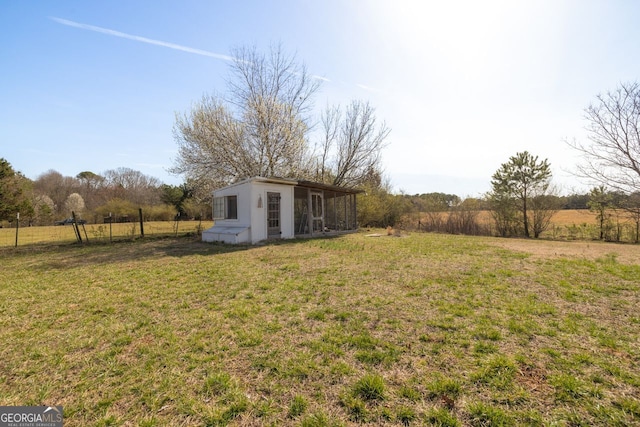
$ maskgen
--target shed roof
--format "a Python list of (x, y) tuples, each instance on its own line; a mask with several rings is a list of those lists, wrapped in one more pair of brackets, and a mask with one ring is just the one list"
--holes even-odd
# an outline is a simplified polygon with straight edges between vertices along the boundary
[(321, 183), (305, 180), (301, 180), (289, 178), (273, 177), (265, 177), (255, 176), (257, 177), (246, 178), (234, 183), (216, 190), (216, 191), (252, 182), (270, 183), (286, 185), (290, 185), (314, 189), (318, 189), (351, 194), (363, 193), (364, 191), (356, 189)]
[(297, 186), (308, 188), (327, 190), (337, 192), (347, 193), (352, 194), (363, 193), (363, 190), (356, 189), (327, 184), (315, 182), (304, 180), (297, 180)]

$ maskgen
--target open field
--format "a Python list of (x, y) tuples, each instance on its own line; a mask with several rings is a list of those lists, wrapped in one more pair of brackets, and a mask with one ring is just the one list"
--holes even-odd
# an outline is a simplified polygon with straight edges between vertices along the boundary
[[(560, 210), (553, 215), (548, 229), (539, 236), (544, 239), (563, 240), (600, 240), (600, 231), (595, 212), (584, 209), (582, 210)], [(636, 242), (636, 222), (624, 211), (611, 212), (610, 224), (605, 233), (605, 240), (627, 242)], [(488, 234), (496, 234), (494, 221), (490, 211), (477, 211), (476, 221), (481, 225), (489, 228)], [(421, 222), (421, 226), (429, 230), (438, 230), (432, 226), (433, 218), (424, 212), (417, 215)], [(448, 213), (442, 212), (440, 216), (441, 221), (446, 221)]]
[[(559, 210), (552, 218), (550, 228), (557, 227), (587, 226), (595, 228), (597, 226), (596, 213), (590, 211), (585, 209), (581, 210), (574, 210)], [(493, 219), (490, 211), (480, 211), (478, 217), (478, 221), (483, 224), (493, 224)]]
[(329, 239), (299, 240), (254, 247), (237, 247), (202, 243), (189, 238), (140, 240), (109, 245), (9, 248), (0, 250), (0, 405), (64, 405), (65, 426), (108, 425), (174, 426), (227, 425), (437, 425), (441, 426), (538, 425), (640, 425), (640, 246), (587, 242), (556, 242), (414, 233), (401, 237), (369, 237), (360, 233)]
[[(70, 225), (64, 226), (45, 226), (21, 227), (18, 231), (18, 246), (33, 244), (39, 244), (54, 243), (58, 244), (76, 242), (75, 229)], [(82, 238), (94, 242), (100, 241), (107, 242), (111, 239), (118, 240), (135, 238), (140, 236), (140, 226), (138, 221), (128, 223), (120, 223), (106, 224), (88, 224), (79, 226)], [(200, 229), (205, 229), (213, 226), (213, 221), (149, 221), (143, 223), (145, 235), (169, 235), (195, 233)], [(14, 246), (16, 238), (16, 229), (10, 228), (0, 228), (0, 247)]]
[[(590, 211), (586, 209), (582, 209), (578, 210), (574, 209), (569, 209), (565, 210), (559, 210), (553, 217), (551, 223), (555, 226), (561, 227), (564, 226), (571, 226), (575, 225), (578, 226), (584, 224), (595, 226), (597, 224), (596, 217), (596, 213)], [(492, 223), (493, 221), (490, 211), (481, 211), (478, 218), (483, 223)]]

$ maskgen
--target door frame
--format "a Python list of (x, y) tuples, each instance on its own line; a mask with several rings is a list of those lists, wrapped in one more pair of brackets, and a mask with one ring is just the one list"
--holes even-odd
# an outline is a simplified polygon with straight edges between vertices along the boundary
[[(282, 206), (281, 201), (282, 197), (280, 192), (268, 191), (266, 195), (266, 229), (267, 239), (280, 239), (282, 234)], [(277, 226), (271, 226), (271, 221), (276, 218), (271, 218), (270, 215), (273, 212), (277, 212)], [(277, 197), (277, 210), (271, 208), (274, 207), (272, 198)]]

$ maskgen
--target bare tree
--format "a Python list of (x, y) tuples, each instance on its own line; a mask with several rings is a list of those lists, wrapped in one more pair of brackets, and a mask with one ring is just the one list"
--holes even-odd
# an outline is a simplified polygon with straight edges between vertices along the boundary
[(591, 181), (626, 193), (630, 193), (640, 190), (640, 83), (621, 83), (616, 90), (596, 97), (597, 101), (585, 110), (589, 143), (569, 142), (569, 145), (581, 153), (583, 158), (583, 163), (578, 166), (577, 175)]
[(174, 136), (179, 146), (179, 153), (172, 170), (175, 173), (185, 174), (188, 181), (202, 185), (207, 182), (214, 186), (227, 184), (247, 176), (293, 176), (306, 169), (309, 158), (306, 138), (309, 130), (313, 96), (319, 88), (320, 80), (311, 77), (304, 66), (299, 64), (294, 56), (286, 55), (280, 46), (273, 46), (268, 55), (260, 54), (255, 47), (234, 49), (230, 77), (227, 82), (228, 91), (226, 95), (206, 95), (194, 106), (189, 114), (177, 115), (174, 127)]
[(81, 191), (80, 183), (76, 178), (65, 176), (54, 170), (50, 170), (38, 176), (34, 183), (34, 190), (37, 195), (46, 195), (53, 201), (54, 205), (53, 214), (57, 216), (66, 215), (64, 205), (68, 196), (72, 193)]
[(518, 201), (507, 192), (494, 190), (494, 191), (487, 193), (485, 197), (489, 204), (490, 212), (495, 224), (497, 233), (502, 237), (507, 237), (520, 234), (520, 223), (519, 208)]
[(128, 168), (121, 167), (113, 170), (109, 170), (104, 173), (104, 178), (107, 184), (107, 188), (110, 194), (109, 199), (118, 198), (129, 201), (137, 206), (160, 204), (161, 184), (157, 178), (148, 176), (139, 171)]
[(555, 187), (550, 187), (540, 194), (532, 196), (530, 203), (530, 210), (532, 213), (532, 227), (534, 235), (534, 238), (538, 238), (542, 233), (548, 229), (551, 224), (551, 220), (556, 213), (560, 210), (561, 205), (560, 200), (557, 196), (558, 191)]
[(445, 232), (452, 234), (479, 235), (485, 234), (486, 232), (485, 228), (479, 223), (478, 218), (480, 211), (480, 204), (478, 200), (473, 198), (467, 198), (457, 205), (450, 208), (445, 225)]
[[(318, 159), (318, 180), (336, 185), (356, 187), (362, 184), (371, 177), (372, 171), (380, 171), (380, 153), (390, 132), (385, 123), (378, 124), (375, 114), (375, 110), (368, 102), (356, 101), (351, 102), (343, 114), (338, 107), (328, 107), (322, 117), (324, 136), (321, 146), (321, 153)], [(331, 155), (332, 151), (336, 154)]]
[(51, 198), (46, 195), (38, 195), (34, 197), (32, 203), (34, 210), (34, 214), (33, 221), (38, 225), (50, 225), (53, 221), (52, 215), (53, 215), (55, 205)]
[(323, 136), (319, 144), (319, 151), (314, 179), (320, 182), (327, 183), (332, 183), (335, 177), (335, 172), (332, 164), (330, 163), (332, 159), (332, 155), (331, 151), (339, 137), (339, 130), (341, 118), (341, 109), (337, 106), (327, 106), (321, 115), (322, 133)]
[(627, 197), (623, 202), (622, 207), (626, 212), (628, 216), (633, 222), (635, 227), (633, 237), (635, 243), (640, 243), (640, 192), (634, 192)]
[(76, 179), (80, 180), (81, 186), (78, 191), (85, 201), (86, 209), (90, 211), (94, 209), (99, 205), (106, 201), (100, 199), (101, 192), (100, 191), (105, 181), (104, 177), (101, 176), (90, 171), (83, 171), (76, 175)]

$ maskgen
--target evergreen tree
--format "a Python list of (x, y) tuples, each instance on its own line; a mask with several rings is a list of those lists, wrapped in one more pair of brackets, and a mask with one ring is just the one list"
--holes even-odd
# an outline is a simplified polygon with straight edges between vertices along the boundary
[[(517, 201), (517, 207), (521, 214), (524, 235), (530, 238), (530, 229), (529, 206), (532, 199), (547, 194), (550, 186), (551, 172), (550, 165), (547, 160), (539, 161), (537, 157), (525, 151), (510, 157), (508, 162), (502, 164), (492, 177), (492, 191), (490, 195), (504, 203), (507, 199)], [(538, 227), (534, 227), (536, 238), (539, 233)]]
[(19, 212), (24, 217), (31, 217), (33, 214), (33, 208), (28, 196), (31, 186), (31, 181), (25, 177), (19, 172), (14, 171), (10, 163), (5, 158), (0, 158), (0, 220), (13, 220)]

